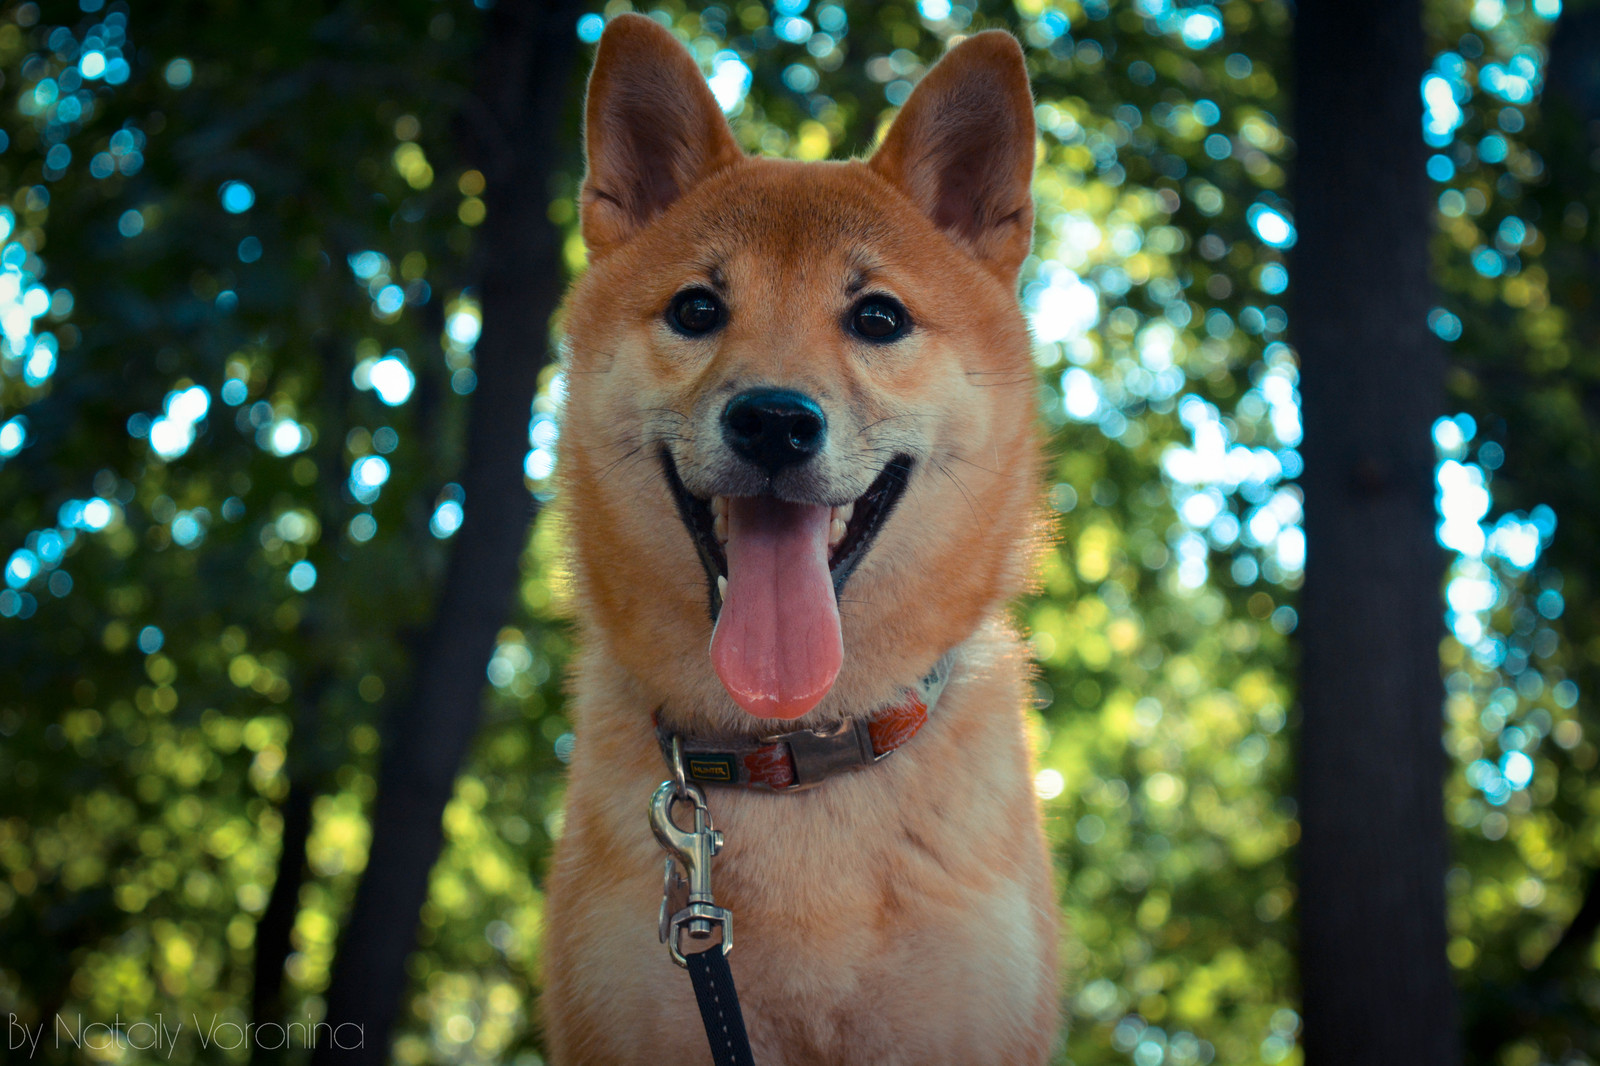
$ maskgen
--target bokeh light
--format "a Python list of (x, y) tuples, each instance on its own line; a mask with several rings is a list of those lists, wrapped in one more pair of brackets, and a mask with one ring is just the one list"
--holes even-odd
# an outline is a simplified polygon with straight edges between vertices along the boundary
[(224, 210), (231, 214), (241, 214), (249, 210), (255, 203), (255, 194), (253, 189), (246, 181), (230, 180), (223, 183), (219, 188), (219, 197)]

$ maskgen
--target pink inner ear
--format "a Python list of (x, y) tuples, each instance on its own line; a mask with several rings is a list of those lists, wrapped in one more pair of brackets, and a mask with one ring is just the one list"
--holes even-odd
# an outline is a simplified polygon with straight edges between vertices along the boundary
[(953, 114), (932, 116), (927, 145), (911, 167), (922, 172), (912, 179), (924, 192), (924, 208), (935, 224), (966, 244), (981, 258), (1002, 257), (1004, 247), (1020, 242), (1023, 249), (1017, 260), (1024, 256), (1030, 234), (1011, 232), (1029, 214), (1032, 153), (1032, 130), (1018, 130), (1008, 102), (998, 93), (974, 92), (979, 104), (969, 101)]
[(683, 147), (670, 139), (671, 124), (639, 121), (642, 110), (631, 115), (625, 112), (608, 116), (607, 154), (609, 165), (596, 178), (606, 175), (607, 183), (603, 188), (598, 185), (593, 190), (617, 203), (635, 224), (642, 224), (676, 200), (682, 192), (676, 179)]
[(1002, 219), (995, 200), (1005, 194), (986, 168), (994, 163), (981, 148), (969, 142), (963, 146), (944, 154), (938, 175), (936, 198), (931, 215), (936, 224), (970, 242), (978, 243), (986, 232)]

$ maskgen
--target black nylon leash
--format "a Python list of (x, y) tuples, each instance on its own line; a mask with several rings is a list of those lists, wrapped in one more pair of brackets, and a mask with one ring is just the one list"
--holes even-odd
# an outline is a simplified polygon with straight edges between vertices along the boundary
[[(723, 835), (714, 829), (703, 791), (685, 778), (681, 744), (674, 739), (669, 751), (669, 765), (674, 777), (658, 786), (650, 802), (649, 818), (653, 834), (667, 852), (658, 932), (675, 963), (688, 969), (715, 1066), (755, 1066), (732, 975), (726, 956), (733, 946), (732, 912), (715, 904), (711, 882), (712, 857), (723, 848)], [(707, 950), (685, 955), (679, 943), (685, 933), (691, 940), (705, 942), (720, 928), (721, 940)], [(679, 802), (693, 807), (693, 826), (687, 830), (675, 822), (671, 813)], [(674, 911), (675, 896), (687, 887), (687, 905)]]
[(743, 1020), (730, 966), (719, 945), (708, 950), (685, 956), (712, 1054), (714, 1066), (755, 1066)]

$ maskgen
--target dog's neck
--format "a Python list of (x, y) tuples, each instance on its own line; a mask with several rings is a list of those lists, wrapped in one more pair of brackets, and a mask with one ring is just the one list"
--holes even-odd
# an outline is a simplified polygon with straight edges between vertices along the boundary
[(681, 759), (685, 779), (699, 784), (728, 785), (779, 792), (797, 791), (817, 786), (835, 775), (873, 766), (910, 741), (925, 724), (950, 678), (956, 659), (954, 649), (941, 657), (916, 685), (903, 689), (899, 696), (868, 715), (847, 718), (834, 725), (751, 738), (703, 736), (676, 732), (662, 724), (659, 710), (654, 717), (657, 739), (669, 768)]

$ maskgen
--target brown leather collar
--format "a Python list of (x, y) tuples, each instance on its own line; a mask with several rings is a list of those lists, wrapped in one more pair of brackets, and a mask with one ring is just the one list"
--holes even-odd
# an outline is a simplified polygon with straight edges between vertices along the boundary
[(950, 677), (953, 656), (947, 653), (916, 686), (904, 690), (901, 698), (867, 717), (847, 719), (833, 726), (747, 739), (697, 737), (673, 733), (660, 723), (658, 711), (655, 717), (656, 736), (670, 768), (674, 735), (680, 741), (686, 779), (701, 784), (732, 785), (787, 793), (813, 787), (833, 775), (874, 765), (908, 742), (922, 727)]

